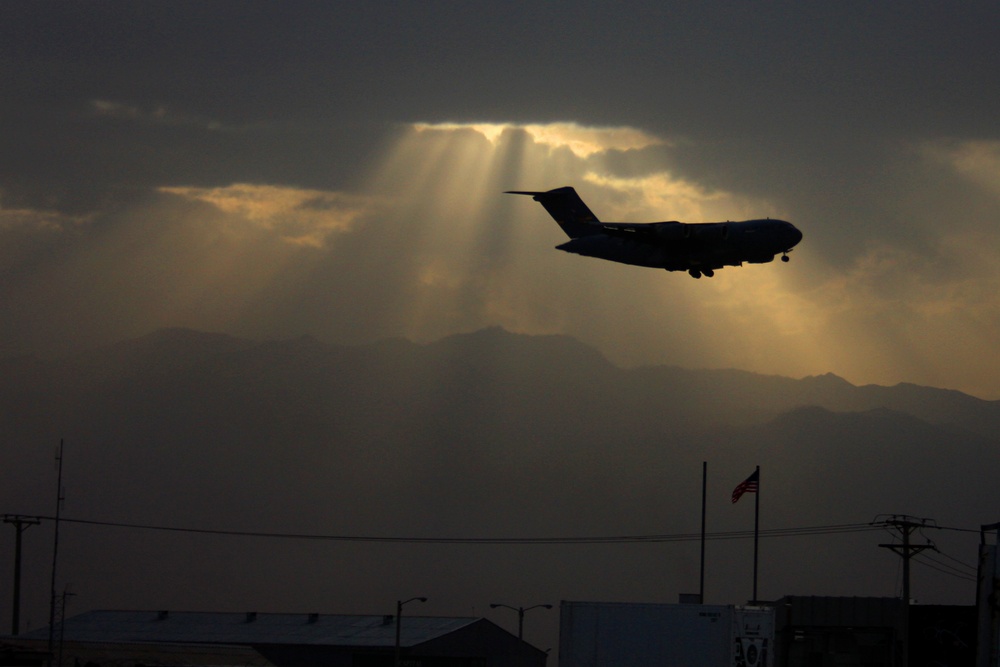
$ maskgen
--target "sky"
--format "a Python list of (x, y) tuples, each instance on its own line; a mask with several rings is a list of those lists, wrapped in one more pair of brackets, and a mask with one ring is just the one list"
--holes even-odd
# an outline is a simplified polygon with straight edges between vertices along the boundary
[[(0, 353), (56, 355), (173, 326), (263, 339), (303, 336), (352, 345), (395, 336), (422, 342), (495, 325), (524, 334), (571, 334), (621, 365), (670, 364), (694, 368), (732, 368), (797, 377), (833, 372), (856, 384), (914, 382), (1000, 400), (1000, 255), (1000, 50), (996, 49), (997, 2), (551, 2), (298, 2), (14, 2), (0, 8)], [(805, 235), (788, 262), (727, 268), (710, 280), (581, 257), (553, 250), (566, 238), (538, 204), (503, 190), (542, 190), (571, 184), (602, 221), (701, 221), (773, 217), (792, 221)]]

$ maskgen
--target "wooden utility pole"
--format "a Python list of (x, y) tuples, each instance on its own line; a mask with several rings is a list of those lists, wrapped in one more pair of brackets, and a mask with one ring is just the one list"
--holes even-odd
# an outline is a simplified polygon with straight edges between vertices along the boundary
[(880, 544), (879, 547), (889, 549), (901, 556), (903, 561), (902, 622), (901, 621), (903, 667), (908, 667), (909, 619), (910, 591), (910, 558), (915, 555), (927, 549), (935, 549), (934, 544), (929, 542), (922, 544), (912, 544), (910, 540), (911, 533), (918, 528), (928, 526), (928, 519), (917, 519), (913, 517), (893, 515), (891, 519), (885, 520), (884, 525), (892, 527), (899, 531), (902, 539), (902, 544)]
[(3, 521), (14, 525), (16, 530), (13, 597), (12, 626), (11, 636), (17, 636), (19, 632), (19, 621), (21, 578), (22, 544), (22, 534), (28, 527), (39, 524), (40, 520), (36, 518), (31, 518), (15, 515), (5, 515)]
[(54, 537), (51, 575), (50, 596), (49, 624), (47, 649), (49, 654), (48, 663), (51, 667), (53, 656), (55, 619), (56, 615), (56, 573), (58, 557), (59, 533), (61, 510), (64, 497), (62, 485), (64, 442), (61, 438), (56, 458), (58, 469)]

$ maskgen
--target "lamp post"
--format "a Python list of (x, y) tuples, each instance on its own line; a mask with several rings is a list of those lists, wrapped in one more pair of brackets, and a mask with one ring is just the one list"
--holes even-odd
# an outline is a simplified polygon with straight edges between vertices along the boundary
[(418, 601), (422, 603), (427, 601), (427, 597), (414, 597), (409, 599), (397, 601), (395, 639), (394, 663), (395, 667), (401, 667), (401, 661), (400, 630), (401, 625), (402, 611), (403, 606), (409, 602)]
[(495, 603), (491, 603), (490, 607), (494, 609), (502, 607), (518, 612), (518, 639), (523, 641), (523, 624), (525, 612), (537, 608), (551, 609), (554, 607), (550, 604), (537, 604), (526, 608), (524, 607), (518, 607), (516, 608), (505, 604)]

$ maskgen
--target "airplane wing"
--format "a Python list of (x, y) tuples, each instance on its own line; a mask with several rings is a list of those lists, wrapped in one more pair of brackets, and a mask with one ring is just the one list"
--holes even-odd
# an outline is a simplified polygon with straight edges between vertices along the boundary
[(609, 237), (630, 238), (637, 242), (653, 243), (659, 245), (667, 241), (673, 241), (687, 238), (688, 225), (675, 221), (647, 223), (601, 223), (601, 232)]

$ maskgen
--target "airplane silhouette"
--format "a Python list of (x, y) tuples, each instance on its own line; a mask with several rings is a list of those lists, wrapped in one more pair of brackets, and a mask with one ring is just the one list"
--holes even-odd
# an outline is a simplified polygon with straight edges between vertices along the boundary
[(687, 271), (693, 278), (712, 277), (715, 271), (726, 266), (742, 266), (743, 262), (755, 264), (771, 262), (780, 252), (782, 261), (788, 262), (788, 252), (802, 240), (802, 233), (789, 222), (768, 218), (737, 222), (685, 223), (674, 221), (647, 223), (604, 223), (599, 221), (571, 186), (542, 192), (530, 191), (509, 191), (505, 193), (531, 196), (545, 208), (571, 240), (555, 247), (568, 252), (633, 265), (664, 269), (668, 271)]

